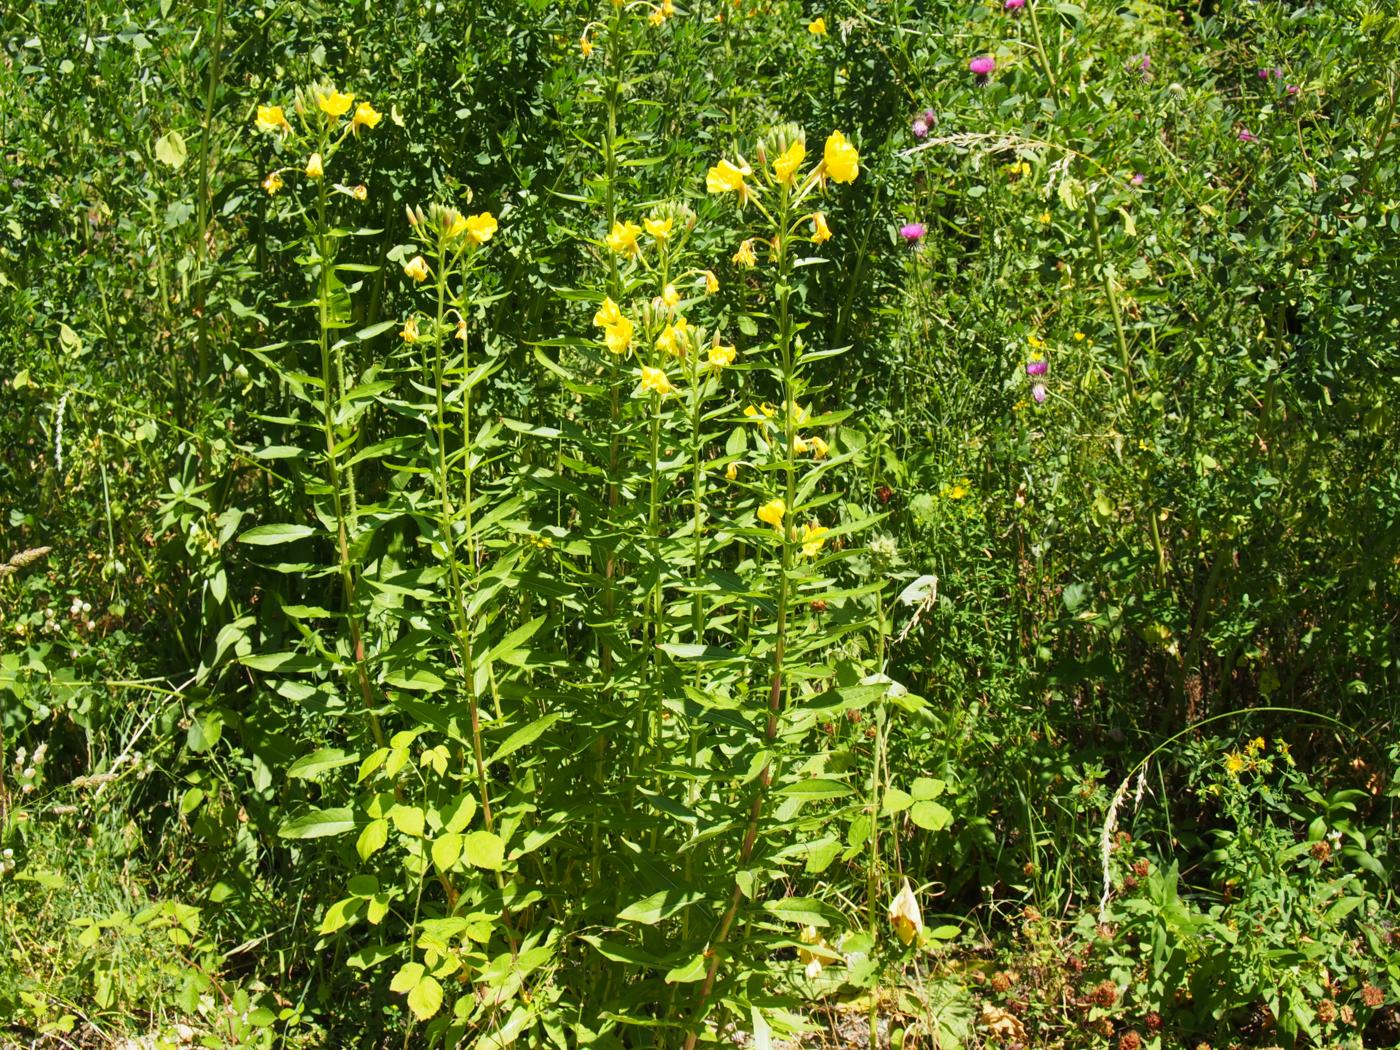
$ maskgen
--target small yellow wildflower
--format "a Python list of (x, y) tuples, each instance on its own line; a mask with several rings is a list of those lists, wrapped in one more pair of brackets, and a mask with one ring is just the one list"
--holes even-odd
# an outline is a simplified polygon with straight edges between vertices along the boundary
[(679, 303), (681, 298), (674, 284), (668, 284), (663, 289), (661, 298), (666, 307), (674, 309)]
[(416, 343), (419, 338), (419, 329), (416, 317), (409, 317), (405, 322), (401, 334), (401, 338), (408, 343)]
[(829, 453), (829, 446), (827, 442), (819, 436), (814, 436), (809, 439), (811, 445), (814, 458), (819, 460), (827, 457)]
[(665, 20), (665, 16), (660, 9), (654, 9), (648, 16), (648, 22), (653, 26), (659, 26), (663, 24)]
[(703, 273), (705, 284), (706, 293), (711, 295), (717, 293), (720, 287), (717, 277), (711, 270), (705, 270)]
[(274, 171), (268, 174), (262, 182), (262, 187), (270, 196), (274, 195), (283, 188), (284, 183), (280, 173)]
[(594, 315), (593, 324), (599, 327), (604, 327), (614, 324), (621, 319), (622, 315), (618, 306), (610, 297), (605, 297), (604, 301)]
[(474, 244), (481, 245), (489, 241), (498, 229), (498, 221), (488, 212), (482, 212), (467, 219), (466, 224), (466, 230), (469, 237)]
[(659, 243), (665, 242), (670, 236), (673, 225), (673, 218), (667, 217), (659, 219), (648, 218), (644, 220), (645, 232)]
[(1073, 339), (1077, 342), (1082, 342), (1086, 339), (1086, 335), (1081, 331), (1076, 331), (1073, 335)]
[(429, 275), (428, 267), (424, 258), (420, 254), (403, 265), (403, 273), (414, 281), (420, 283), (426, 280)]
[(960, 500), (966, 497), (970, 490), (970, 482), (966, 479), (960, 479), (945, 490), (947, 497), (953, 500)]
[(853, 182), (859, 174), (859, 154), (840, 131), (833, 131), (825, 142), (823, 163), (826, 172), (833, 180), (839, 183)]
[(787, 509), (784, 500), (780, 498), (774, 498), (759, 508), (756, 516), (762, 521), (776, 528), (780, 528)]
[(323, 161), (321, 153), (317, 152), (310, 155), (305, 167), (305, 172), (308, 177), (314, 179), (321, 178), (324, 174)]
[(728, 481), (732, 482), (737, 479), (738, 473), (737, 461), (731, 461), (726, 468), (725, 472), (725, 476)]
[(1048, 225), (1051, 221), (1051, 215), (1049, 211), (1043, 211), (1038, 218), (1038, 221), (1042, 224)]
[(662, 14), (666, 17), (672, 17), (676, 12), (674, 5), (673, 0), (662, 0), (661, 8)]
[(382, 114), (375, 110), (371, 103), (366, 100), (358, 103), (353, 114), (351, 125), (353, 131), (357, 134), (361, 127), (374, 128), (382, 121)]
[(606, 241), (608, 247), (616, 253), (622, 255), (637, 255), (640, 250), (638, 239), (641, 233), (641, 227), (634, 223), (630, 222), (616, 222), (607, 236)]
[(265, 106), (259, 105), (257, 109), (256, 125), (259, 130), (266, 133), (289, 133), (292, 129), (286, 118), (282, 106)]
[(827, 27), (824, 17), (819, 16), (808, 25), (808, 30), (812, 35), (823, 36), (827, 35)]
[(892, 925), (901, 942), (907, 946), (923, 931), (923, 922), (920, 907), (907, 878), (905, 878), (901, 889), (890, 905), (888, 913)]
[(809, 450), (809, 446), (806, 440), (799, 435), (794, 435), (793, 452), (796, 456), (804, 454)]
[(688, 321), (683, 317), (677, 317), (673, 324), (668, 324), (657, 339), (655, 344), (656, 348), (664, 351), (674, 356), (684, 356), (690, 331)]
[(643, 390), (652, 392), (663, 396), (673, 391), (673, 387), (663, 369), (641, 366), (641, 386)]
[(1044, 341), (1036, 336), (1032, 335), (1027, 338), (1028, 345), (1037, 350), (1044, 348)]
[(590, 57), (594, 49), (594, 45), (586, 32), (580, 39), (580, 49), (584, 58)]
[(744, 408), (743, 413), (748, 420), (754, 422), (762, 422), (775, 416), (777, 410), (775, 406), (766, 402), (758, 406), (750, 404)]
[(316, 104), (327, 116), (331, 120), (337, 120), (348, 112), (354, 101), (354, 95), (340, 92), (333, 87), (328, 92), (318, 92), (316, 96)]
[(455, 338), (465, 344), (467, 341), (467, 325), (465, 320), (458, 320), (455, 331)]
[(368, 199), (368, 188), (363, 184), (357, 184), (351, 191), (352, 196), (358, 201), (363, 202)]
[(608, 350), (617, 355), (624, 354), (630, 346), (634, 330), (634, 323), (626, 317), (620, 317), (615, 321), (604, 328), (604, 339)]
[(802, 140), (798, 139), (791, 144), (773, 164), (775, 176), (779, 183), (791, 185), (797, 172), (803, 163), (806, 154), (805, 145)]
[(735, 347), (715, 344), (711, 346), (708, 353), (708, 362), (711, 367), (722, 368), (731, 365), (737, 356), (737, 351)]
[(1226, 754), (1225, 765), (1227, 773), (1233, 777), (1237, 776), (1248, 767), (1248, 761), (1238, 751), (1232, 751)]
[(746, 268), (753, 268), (758, 261), (753, 247), (754, 239), (750, 238), (743, 241), (733, 257), (734, 264)]
[(831, 238), (832, 234), (825, 216), (821, 211), (813, 214), (812, 218), (813, 228), (812, 241), (817, 244), (823, 243)]
[(1262, 737), (1256, 737), (1248, 742), (1245, 749), (1245, 754), (1252, 758), (1257, 756), (1263, 752), (1266, 748), (1266, 740)]
[(708, 192), (713, 193), (735, 192), (739, 195), (741, 204), (747, 202), (749, 191), (745, 178), (752, 173), (747, 165), (740, 167), (735, 165), (726, 159), (722, 159), (719, 163), (708, 170), (706, 178), (706, 187)]
[(825, 542), (825, 536), (830, 532), (829, 528), (819, 525), (811, 525), (805, 522), (802, 527), (802, 535), (800, 541), (802, 545), (802, 553), (808, 557), (814, 557), (818, 554)]

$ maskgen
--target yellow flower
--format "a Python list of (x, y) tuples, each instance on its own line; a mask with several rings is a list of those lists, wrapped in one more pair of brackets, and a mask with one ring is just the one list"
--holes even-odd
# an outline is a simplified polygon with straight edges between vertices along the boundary
[(593, 318), (593, 325), (600, 327), (604, 327), (614, 324), (622, 318), (618, 305), (610, 297), (606, 297)]
[(641, 386), (643, 390), (653, 392), (663, 396), (674, 389), (663, 369), (641, 366)]
[(466, 224), (467, 233), (474, 244), (481, 245), (490, 240), (498, 228), (497, 220), (488, 212), (482, 212), (467, 219)]
[(823, 243), (831, 238), (832, 234), (825, 217), (824, 213), (818, 212), (812, 215), (813, 231), (812, 238), (813, 242), (818, 244)]
[(784, 501), (780, 498), (774, 498), (759, 508), (756, 516), (762, 521), (776, 528), (780, 528), (787, 509)]
[(754, 239), (750, 238), (743, 241), (733, 257), (734, 264), (750, 269), (756, 265), (757, 259), (753, 247)]
[(358, 201), (363, 202), (367, 200), (368, 196), (368, 188), (363, 184), (357, 184), (351, 191), (353, 197)]
[(680, 296), (674, 284), (667, 284), (664, 288), (661, 297), (662, 300), (667, 307), (672, 308), (676, 307), (680, 301)]
[(796, 172), (800, 169), (806, 154), (805, 145), (800, 139), (793, 142), (788, 148), (773, 164), (774, 172), (778, 182), (789, 185), (793, 182)]
[(804, 523), (802, 527), (802, 533), (800, 541), (802, 545), (802, 553), (808, 557), (816, 557), (825, 542), (825, 536), (830, 532), (829, 528), (819, 525), (812, 525)]
[(809, 980), (815, 980), (820, 974), (824, 965), (824, 960), (834, 960), (840, 958), (831, 948), (815, 926), (803, 927), (799, 939), (802, 944), (814, 946), (810, 948), (799, 948), (798, 959), (804, 966), (804, 970)]
[(466, 217), (454, 208), (450, 208), (443, 211), (441, 220), (444, 230), (445, 239), (454, 239), (467, 231), (468, 227)]
[(1225, 763), (1226, 771), (1232, 776), (1236, 776), (1247, 768), (1248, 763), (1244, 757), (1238, 751), (1232, 751), (1227, 753)]
[(594, 48), (593, 44), (586, 33), (580, 39), (580, 49), (584, 58), (590, 57)]
[(708, 357), (708, 362), (712, 367), (719, 368), (725, 367), (733, 363), (737, 355), (737, 350), (734, 346), (712, 345), (709, 350)]
[(810, 420), (810, 411), (794, 401), (790, 401), (787, 406), (790, 415), (794, 423), (801, 426)]
[(420, 283), (426, 280), (429, 275), (428, 265), (420, 254), (403, 265), (403, 273), (414, 281)]
[(1083, 342), (1086, 338), (1085, 334), (1081, 331), (1076, 331), (1073, 335), (1074, 340), (1077, 342)]
[(703, 273), (705, 281), (706, 294), (716, 294), (719, 290), (720, 286), (716, 276), (711, 270), (705, 270)]
[(267, 106), (259, 105), (257, 111), (256, 126), (260, 131), (268, 133), (289, 133), (292, 129), (286, 118), (282, 106)]
[(606, 242), (609, 248), (618, 254), (625, 255), (637, 255), (640, 250), (638, 239), (642, 228), (630, 221), (625, 223), (621, 222), (616, 222), (607, 237)]
[(651, 12), (648, 16), (648, 22), (653, 26), (659, 26), (663, 24), (665, 20), (665, 16), (659, 8)]
[(752, 171), (747, 165), (740, 167), (733, 164), (726, 159), (722, 159), (719, 163), (708, 170), (706, 178), (706, 187), (708, 192), (713, 193), (735, 192), (739, 194), (741, 204), (747, 201), (749, 189), (744, 180)]
[(465, 320), (459, 320), (456, 325), (455, 336), (457, 339), (465, 344), (467, 341), (467, 326)]
[(354, 101), (354, 95), (339, 92), (336, 88), (332, 88), (327, 92), (317, 92), (316, 97), (317, 106), (327, 115), (330, 120), (337, 120), (349, 110)]
[(951, 486), (944, 489), (944, 491), (948, 498), (955, 500), (960, 500), (966, 497), (970, 490), (970, 481), (966, 479), (960, 479)]
[(630, 319), (620, 316), (617, 320), (607, 325), (604, 329), (604, 339), (608, 350), (617, 355), (624, 354), (630, 346), (635, 324)]
[(279, 172), (274, 172), (268, 174), (262, 182), (262, 186), (269, 196), (274, 195), (285, 185)]
[(1257, 737), (1248, 742), (1245, 749), (1246, 756), (1255, 757), (1264, 751), (1266, 747), (1266, 740), (1261, 737)]
[(657, 339), (655, 344), (656, 348), (664, 351), (674, 356), (684, 356), (689, 332), (688, 321), (683, 317), (677, 317), (674, 323), (668, 324)]
[(416, 343), (419, 338), (419, 329), (416, 317), (409, 317), (405, 322), (401, 333), (401, 337), (405, 342), (412, 343)]
[(920, 907), (907, 878), (905, 878), (901, 889), (890, 905), (888, 913), (892, 925), (901, 942), (907, 946), (923, 931), (923, 922)]
[(859, 174), (859, 154), (840, 131), (833, 131), (826, 141), (824, 149), (824, 165), (827, 173), (835, 182), (846, 183), (854, 181)]
[(352, 130), (357, 133), (360, 127), (375, 128), (382, 119), (382, 114), (375, 110), (371, 103), (367, 101), (362, 101), (356, 106), (351, 123)]
[(809, 33), (819, 36), (825, 36), (827, 33), (827, 28), (824, 17), (816, 17), (808, 26)]
[(675, 14), (675, 9), (673, 0), (662, 0), (661, 10), (664, 16), (669, 17)]
[(824, 439), (818, 436), (815, 436), (810, 439), (814, 458), (819, 460), (826, 458), (829, 453), (829, 445)]
[(664, 242), (669, 238), (673, 225), (673, 218), (668, 217), (659, 219), (648, 218), (644, 220), (645, 231), (658, 242)]
[(795, 455), (801, 455), (806, 453), (810, 449), (806, 440), (799, 435), (794, 435), (793, 451)]
[(1049, 211), (1043, 211), (1038, 218), (1038, 221), (1042, 224), (1049, 224), (1051, 221), (1051, 215)]
[(725, 469), (725, 476), (727, 480), (732, 482), (736, 480), (738, 475), (737, 462), (732, 460)]
[(308, 177), (315, 179), (320, 178), (324, 175), (323, 161), (320, 153), (316, 152), (310, 156), (305, 167), (305, 172)]
[(759, 406), (751, 405), (746, 406), (743, 414), (749, 420), (755, 422), (761, 422), (767, 419), (771, 419), (776, 413), (776, 407), (766, 402)]
[(1044, 340), (1032, 335), (1028, 337), (1027, 342), (1034, 349), (1040, 349), (1044, 347)]

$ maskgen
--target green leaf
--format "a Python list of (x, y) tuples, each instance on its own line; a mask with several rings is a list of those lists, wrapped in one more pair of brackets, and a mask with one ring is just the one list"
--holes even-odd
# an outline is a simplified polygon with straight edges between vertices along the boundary
[(448, 832), (437, 837), (433, 843), (431, 850), (432, 861), (441, 871), (445, 872), (451, 869), (461, 855), (463, 848), (463, 836), (452, 832)]
[(407, 993), (417, 986), (426, 974), (422, 964), (415, 962), (407, 962), (399, 969), (390, 983), (390, 991), (400, 994)]
[(177, 171), (186, 162), (188, 155), (187, 145), (179, 132), (172, 129), (157, 139), (155, 143), (155, 152), (157, 160)]
[(696, 955), (687, 962), (668, 971), (665, 977), (666, 983), (689, 983), (702, 980), (706, 975), (707, 961), (704, 953)]
[(537, 720), (511, 734), (501, 745), (488, 761), (488, 765), (498, 762), (532, 743), (562, 717), (562, 713), (552, 713)]
[(313, 535), (318, 531), (308, 526), (287, 523), (259, 526), (245, 532), (237, 538), (238, 542), (253, 545), (272, 546), (293, 542)]
[(628, 906), (618, 913), (617, 918), (619, 922), (634, 922), (646, 925), (653, 925), (702, 899), (699, 893), (688, 893), (672, 889), (661, 891)]
[(358, 761), (358, 754), (349, 754), (339, 749), (324, 748), (298, 759), (288, 770), (287, 776), (292, 779), (316, 779), (320, 774)]
[(357, 841), (357, 851), (362, 861), (365, 861), (387, 843), (388, 833), (388, 821), (382, 818), (371, 821), (362, 831)]
[(278, 831), (280, 837), (290, 839), (310, 839), (334, 836), (354, 830), (355, 822), (352, 810), (342, 807), (320, 810), (314, 810), (283, 822)]
[(489, 870), (498, 871), (502, 869), (504, 858), (504, 841), (494, 833), (486, 831), (476, 831), (464, 836), (462, 852), (468, 862), (474, 866)]
[(913, 823), (924, 830), (933, 831), (939, 831), (949, 826), (953, 821), (952, 813), (945, 807), (939, 803), (932, 801), (921, 801), (915, 803), (909, 811), (909, 817)]
[(844, 797), (853, 793), (854, 789), (844, 782), (828, 778), (813, 777), (782, 785), (773, 792), (779, 795), (797, 797), (807, 800), (830, 799)]
[(443, 990), (439, 982), (431, 976), (424, 976), (409, 993), (407, 1003), (418, 1020), (427, 1020), (434, 1016), (440, 1008), (443, 1000)]

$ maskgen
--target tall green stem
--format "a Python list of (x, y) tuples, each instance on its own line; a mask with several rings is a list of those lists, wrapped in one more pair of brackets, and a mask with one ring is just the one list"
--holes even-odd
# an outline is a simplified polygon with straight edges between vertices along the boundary
[(327, 223), (327, 185), (323, 178), (318, 183), (316, 240), (319, 270), (318, 280), (319, 340), (323, 389), (323, 425), (326, 444), (327, 479), (332, 496), (337, 533), (339, 572), (357, 679), (376, 748), (384, 745), (383, 731), (374, 709), (375, 705), (366, 662), (362, 631), (356, 608), (357, 579), (349, 548), (347, 522), (343, 497), (334, 419), (339, 385), (330, 338), (331, 326), (330, 305), (334, 250), (334, 240)]

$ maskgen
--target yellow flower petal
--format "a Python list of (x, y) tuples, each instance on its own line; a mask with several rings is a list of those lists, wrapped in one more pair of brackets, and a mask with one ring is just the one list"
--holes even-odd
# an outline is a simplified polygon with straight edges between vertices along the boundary
[(840, 131), (833, 131), (826, 141), (824, 149), (824, 167), (827, 174), (837, 183), (849, 183), (856, 179), (859, 173), (859, 154)]

